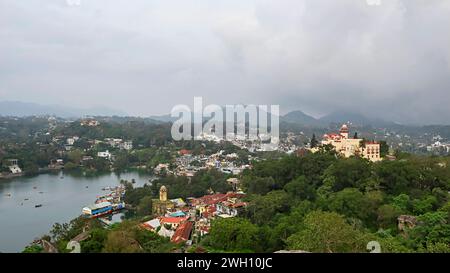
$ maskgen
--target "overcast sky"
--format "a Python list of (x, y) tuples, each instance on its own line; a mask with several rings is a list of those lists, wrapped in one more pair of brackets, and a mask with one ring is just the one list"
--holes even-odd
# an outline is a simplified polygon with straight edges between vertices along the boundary
[(381, 5), (369, 5), (377, 0), (173, 0), (80, 0), (80, 5), (68, 5), (78, 0), (0, 0), (0, 100), (9, 100), (88, 107), (100, 105), (124, 111), (132, 115), (168, 114), (175, 104), (193, 104), (193, 96), (203, 96), (207, 103), (222, 104), (280, 104), (282, 113), (298, 109), (316, 116), (342, 109), (402, 122), (450, 123), (450, 0), (381, 0)]

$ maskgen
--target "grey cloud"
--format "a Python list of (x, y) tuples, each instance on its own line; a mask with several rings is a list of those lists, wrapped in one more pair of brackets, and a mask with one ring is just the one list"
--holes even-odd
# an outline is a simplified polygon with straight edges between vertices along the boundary
[(223, 104), (231, 103), (280, 104), (283, 112), (298, 109), (318, 115), (342, 109), (364, 112), (371, 115), (401, 122), (450, 123), (450, 64), (450, 0), (382, 0), (381, 6), (369, 6), (365, 0), (259, 0), (237, 1), (177, 0), (165, 1), (139, 0), (81, 0), (81, 7), (69, 7), (64, 0), (0, 0), (0, 100), (16, 100), (89, 107), (102, 104), (136, 115), (148, 115), (168, 112), (176, 104), (192, 104), (194, 96), (203, 96), (206, 103)]

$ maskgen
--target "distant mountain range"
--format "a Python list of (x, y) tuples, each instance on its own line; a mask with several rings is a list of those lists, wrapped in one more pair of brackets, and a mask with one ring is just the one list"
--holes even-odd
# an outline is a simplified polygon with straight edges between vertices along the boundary
[[(122, 111), (105, 107), (94, 107), (82, 109), (82, 108), (60, 106), (56, 105), (45, 105), (15, 101), (0, 101), (0, 116), (15, 116), (19, 117), (39, 115), (52, 115), (64, 118), (76, 118), (86, 116), (109, 116), (126, 117), (129, 115)], [(400, 125), (393, 122), (384, 120), (377, 118), (369, 118), (362, 114), (358, 113), (342, 111), (336, 111), (320, 118), (316, 118), (306, 114), (299, 110), (290, 112), (283, 116), (280, 116), (280, 122), (287, 124), (317, 128), (325, 128), (333, 124), (351, 123), (356, 126), (390, 127)], [(179, 118), (174, 118), (169, 114), (161, 115), (150, 116), (149, 119), (161, 122), (173, 122)]]
[[(339, 124), (348, 123), (352, 124), (356, 126), (369, 126), (386, 127), (398, 125), (396, 123), (376, 118), (369, 118), (361, 114), (357, 113), (338, 111), (329, 114), (320, 118), (316, 118), (306, 114), (303, 112), (298, 110), (290, 112), (283, 116), (280, 116), (280, 122), (310, 127), (322, 128), (326, 128), (331, 124)], [(169, 114), (167, 115), (155, 116), (151, 116), (150, 119), (157, 120), (163, 122), (173, 122), (179, 118), (174, 118)]]
[(125, 112), (105, 107), (95, 107), (83, 109), (81, 108), (69, 107), (54, 105), (43, 105), (34, 103), (30, 103), (14, 101), (0, 101), (0, 116), (15, 116), (19, 117), (39, 115), (52, 115), (64, 118), (73, 118), (85, 116), (128, 116)]
[(320, 120), (308, 115), (303, 112), (298, 110), (299, 111), (292, 111), (285, 115), (280, 118), (280, 121), (290, 123), (314, 127), (323, 126), (322, 122)]
[(379, 118), (368, 117), (362, 114), (342, 111), (337, 111), (320, 118), (320, 121), (327, 123), (350, 123), (361, 126), (369, 126), (369, 125), (381, 127), (385, 127), (399, 125), (397, 123)]

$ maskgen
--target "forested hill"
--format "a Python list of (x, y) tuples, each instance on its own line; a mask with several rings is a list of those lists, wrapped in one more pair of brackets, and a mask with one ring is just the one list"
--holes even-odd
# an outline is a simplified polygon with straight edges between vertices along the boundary
[[(257, 163), (253, 169), (244, 175), (243, 182), (248, 194), (249, 207), (243, 219), (220, 220), (213, 223), (211, 233), (204, 243), (216, 250), (270, 252), (285, 249), (315, 252), (367, 252), (367, 243), (374, 240), (380, 242), (383, 252), (450, 252), (450, 204), (449, 200), (450, 180), (450, 157), (419, 157), (403, 154), (398, 161), (383, 161), (379, 163), (371, 163), (363, 159), (357, 158), (341, 159), (326, 152), (299, 157), (292, 156), (277, 160), (271, 160)], [(399, 231), (398, 218), (403, 214), (417, 223), (413, 226)], [(246, 238), (245, 243), (235, 238)]]

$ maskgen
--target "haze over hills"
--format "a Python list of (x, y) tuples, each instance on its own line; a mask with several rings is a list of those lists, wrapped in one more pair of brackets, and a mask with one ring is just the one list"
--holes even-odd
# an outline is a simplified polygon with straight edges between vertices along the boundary
[(52, 115), (64, 118), (70, 118), (86, 116), (86, 115), (93, 116), (128, 116), (125, 112), (110, 108), (101, 106), (83, 109), (79, 108), (62, 106), (54, 105), (43, 105), (35, 103), (22, 102), (16, 101), (0, 101), (0, 116), (15, 116), (20, 117), (38, 115)]
[(316, 126), (321, 125), (321, 124), (320, 120), (308, 115), (303, 112), (299, 110), (295, 111), (292, 111), (281, 117), (281, 121), (287, 122), (290, 123), (301, 124), (307, 126)]
[(386, 127), (398, 125), (400, 124), (375, 117), (368, 117), (360, 113), (344, 111), (335, 111), (318, 119), (321, 123), (325, 124), (336, 123), (347, 123), (349, 122), (356, 125), (363, 126), (368, 126), (368, 125), (380, 127)]
[[(370, 118), (363, 115), (364, 114), (349, 112), (341, 111), (337, 111), (324, 116), (320, 118), (316, 118), (305, 113), (299, 110), (295, 110), (297, 111), (292, 111), (280, 117), (280, 122), (282, 122), (310, 127), (316, 127), (320, 128), (327, 127), (331, 124), (336, 123), (340, 124), (345, 123), (349, 123), (353, 124), (357, 126), (369, 126), (386, 127), (400, 125), (391, 121), (387, 121), (377, 118)], [(165, 115), (157, 116), (152, 116), (149, 118), (163, 122), (173, 122), (179, 118), (174, 118), (169, 114)]]
[[(85, 116), (124, 117), (130, 117), (127, 113), (119, 110), (101, 106), (88, 108), (81, 108), (53, 105), (45, 105), (41, 104), (16, 101), (0, 101), (0, 116), (14, 116), (21, 117), (37, 115), (52, 115), (64, 118), (77, 118)], [(316, 118), (307, 114), (300, 110), (294, 110), (280, 117), (280, 122), (290, 124), (309, 127), (325, 128), (332, 124), (350, 123), (356, 126), (393, 127), (401, 125), (400, 124), (378, 118), (368, 117), (360, 113), (345, 111), (336, 111), (319, 118)], [(173, 118), (169, 113), (164, 115), (154, 115), (146, 118), (160, 122), (173, 122), (179, 118)], [(424, 124), (417, 124), (412, 127), (426, 125)]]

